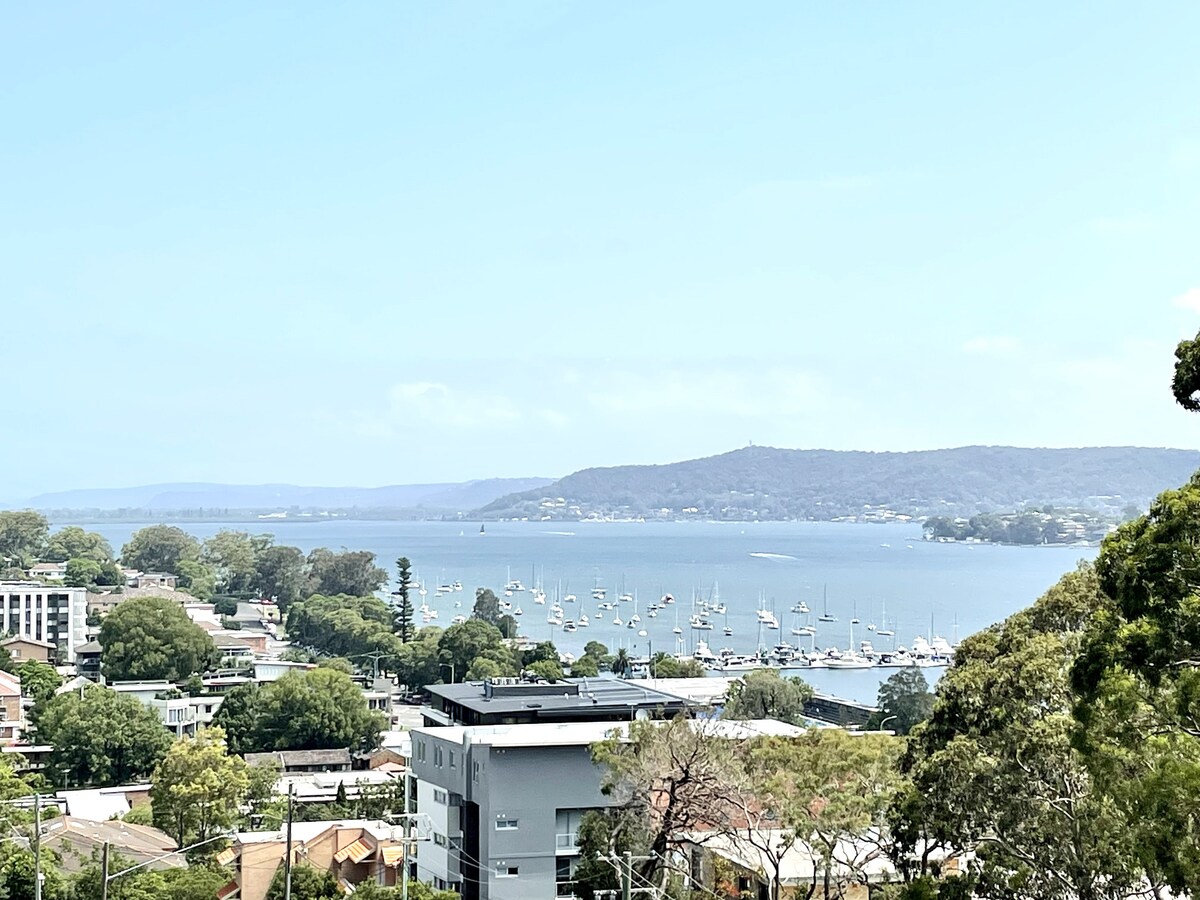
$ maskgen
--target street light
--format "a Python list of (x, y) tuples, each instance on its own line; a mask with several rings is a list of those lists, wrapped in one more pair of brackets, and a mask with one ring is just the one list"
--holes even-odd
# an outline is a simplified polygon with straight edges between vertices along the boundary
[(886, 717), (881, 721), (877, 731), (882, 732), (887, 722), (899, 717), (896, 715), (893, 715)]

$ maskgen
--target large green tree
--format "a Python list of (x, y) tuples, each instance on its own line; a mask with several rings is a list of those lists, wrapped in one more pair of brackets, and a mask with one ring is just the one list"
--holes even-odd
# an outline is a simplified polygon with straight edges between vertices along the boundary
[(77, 526), (66, 526), (51, 534), (42, 556), (43, 561), (62, 562), (72, 559), (89, 559), (99, 563), (109, 561), (114, 558), (111, 546), (103, 536), (94, 532), (88, 532)]
[(368, 551), (343, 551), (338, 553), (320, 547), (308, 555), (309, 579), (308, 591), (312, 594), (362, 596), (374, 595), (388, 580), (388, 572), (375, 564), (375, 554)]
[(258, 572), (257, 566), (260, 555), (273, 544), (273, 536), (268, 534), (252, 535), (247, 532), (223, 529), (203, 542), (200, 559), (212, 568), (216, 576), (218, 590), (225, 593), (239, 593), (254, 590)]
[(413, 640), (416, 634), (413, 605), (409, 595), (409, 584), (411, 580), (411, 563), (407, 557), (401, 557), (396, 561), (397, 571), (397, 589), (393, 592), (394, 602), (394, 630), (396, 635), (402, 642), (407, 643)]
[(47, 543), (49, 532), (49, 523), (43, 514), (30, 510), (20, 511), (0, 511), (0, 562), (25, 569), (41, 556)]
[(198, 561), (201, 553), (200, 543), (181, 528), (163, 524), (145, 527), (135, 532), (121, 550), (121, 561), (123, 565), (145, 572), (162, 572), (180, 574), (179, 564), (184, 561)]
[(464, 622), (450, 626), (441, 636), (439, 642), (440, 663), (448, 668), (445, 674), (450, 675), (453, 666), (454, 680), (461, 681), (468, 677), (468, 673), (478, 661), (485, 660), (493, 664), (496, 671), (491, 672), (491, 666), (487, 667), (491, 675), (516, 675), (519, 671), (519, 664), (504, 640), (498, 628), (480, 619), (471, 618)]
[[(378, 745), (379, 734), (387, 726), (383, 716), (370, 711), (363, 693), (346, 674), (332, 669), (318, 668), (301, 673), (293, 672), (263, 686), (246, 706), (253, 723), (249, 731), (238, 736), (238, 746), (245, 751), (295, 750), (340, 748), (367, 749)], [(215, 724), (234, 724), (229, 717), (220, 717)]]
[(122, 601), (103, 621), (99, 637), (103, 650), (102, 659), (104, 676), (110, 681), (166, 679), (178, 682), (205, 669), (215, 654), (214, 642), (205, 631), (190, 620), (179, 604), (167, 597), (145, 596)]
[(254, 588), (262, 598), (274, 600), (282, 610), (287, 610), (290, 605), (302, 599), (306, 586), (306, 562), (303, 554), (297, 547), (282, 545), (266, 547), (257, 557)]
[(260, 750), (257, 731), (259, 712), (259, 701), (262, 689), (258, 683), (252, 681), (233, 687), (224, 694), (224, 698), (213, 719), (213, 726), (223, 729), (229, 750), (237, 755)]
[(325, 654), (363, 661), (370, 655), (381, 653), (386, 665), (396, 658), (402, 643), (392, 631), (392, 611), (384, 601), (374, 596), (328, 596), (317, 594), (291, 606), (287, 616), (287, 633), (292, 642)]
[(928, 851), (939, 846), (977, 850), (981, 866), (979, 894), (1021, 900), (1114, 900), (1131, 896), (1143, 878), (1128, 822), (1114, 803), (1097, 790), (1080, 753), (1071, 745), (1075, 730), (1069, 673), (1085, 628), (1108, 608), (1092, 566), (1085, 564), (1065, 576), (1030, 608), (964, 640), (957, 649), (955, 662), (940, 681), (931, 717), (913, 730), (904, 766), (912, 783), (894, 802), (892, 824), (903, 860), (917, 852), (920, 873), (929, 872)]
[(915, 666), (898, 670), (881, 685), (878, 692), (877, 711), (868, 719), (866, 729), (890, 729), (901, 735), (907, 735), (918, 724), (928, 718), (932, 711), (934, 696), (922, 671)]
[(441, 663), (439, 643), (444, 630), (435, 626), (426, 626), (418, 631), (414, 640), (402, 645), (393, 664), (399, 681), (412, 690), (418, 690), (429, 684), (435, 683), (441, 680)]
[(724, 717), (738, 719), (776, 719), (797, 725), (804, 720), (804, 704), (813, 696), (812, 688), (800, 679), (782, 677), (776, 669), (760, 669), (748, 673), (740, 679), (731, 683), (724, 711)]
[(226, 746), (224, 732), (219, 728), (208, 728), (192, 738), (185, 738), (173, 744), (157, 766), (152, 776), (150, 794), (155, 824), (167, 833), (181, 846), (204, 841), (235, 823), (250, 786), (246, 763), (239, 756), (230, 755)]
[(52, 746), (46, 774), (55, 784), (62, 786), (105, 786), (142, 781), (150, 775), (171, 744), (171, 738), (157, 714), (134, 698), (121, 695), (107, 688), (91, 685), (79, 691), (70, 691), (54, 697), (36, 719), (37, 742)]

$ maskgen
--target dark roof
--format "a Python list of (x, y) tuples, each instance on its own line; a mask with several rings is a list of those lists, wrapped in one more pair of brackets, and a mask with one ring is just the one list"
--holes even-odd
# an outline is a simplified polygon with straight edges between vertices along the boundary
[(246, 764), (253, 766), (277, 761), (283, 768), (297, 766), (328, 765), (350, 765), (351, 757), (348, 748), (338, 749), (280, 751), (261, 753), (249, 753), (245, 755)]
[(637, 709), (682, 709), (692, 704), (681, 698), (615, 678), (565, 679), (554, 683), (521, 681), (517, 679), (497, 679), (490, 682), (474, 682), (426, 685), (426, 690), (436, 697), (487, 716), (536, 710), (542, 715), (591, 717), (601, 712)]
[(249, 650), (250, 646), (244, 641), (230, 635), (222, 634), (211, 634), (210, 636), (214, 644), (218, 648), (242, 649)]
[(102, 647), (98, 641), (93, 640), (83, 644), (76, 646), (75, 650), (76, 654), (98, 654), (102, 652)]

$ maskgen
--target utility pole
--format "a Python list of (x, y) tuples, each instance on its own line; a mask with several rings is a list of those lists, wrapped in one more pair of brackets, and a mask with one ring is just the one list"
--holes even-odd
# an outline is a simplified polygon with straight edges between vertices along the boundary
[(401, 893), (401, 900), (408, 900), (409, 865), (408, 861), (409, 839), (409, 772), (407, 766), (404, 773), (403, 798), (402, 852)]
[(106, 841), (102, 845), (101, 868), (101, 900), (108, 900), (109, 866), (110, 843)]
[(33, 841), (33, 851), (35, 872), (34, 895), (34, 900), (42, 900), (42, 875), (40, 857), (41, 798), (40, 793), (36, 793), (34, 801), (34, 813), (35, 819)]
[(621, 874), (622, 892), (622, 900), (631, 900), (632, 874), (632, 855), (630, 851), (625, 851), (623, 855), (623, 866)]
[(288, 793), (286, 827), (286, 853), (284, 863), (284, 900), (291, 900), (292, 865), (293, 829), (293, 811), (294, 783), (290, 783)]

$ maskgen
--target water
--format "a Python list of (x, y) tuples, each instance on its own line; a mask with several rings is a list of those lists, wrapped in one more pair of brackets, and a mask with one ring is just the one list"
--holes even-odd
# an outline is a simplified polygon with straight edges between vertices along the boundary
[[(294, 545), (306, 552), (316, 547), (371, 550), (394, 575), (394, 559), (406, 554), (429, 591), (424, 599), (440, 613), (435, 623), (446, 628), (455, 614), (470, 614), (475, 586), (491, 587), (499, 596), (510, 572), (527, 586), (540, 581), (548, 596), (547, 605), (535, 605), (529, 592), (515, 594), (522, 633), (578, 655), (589, 639), (633, 652), (692, 650), (697, 636), (707, 639), (714, 651), (726, 646), (742, 654), (783, 640), (808, 646), (810, 639), (791, 635), (791, 607), (803, 599), (813, 611), (817, 646), (850, 646), (850, 622), (855, 610), (862, 623), (854, 628), (854, 642), (872, 638), (877, 648), (891, 647), (891, 639), (874, 636), (864, 626), (880, 622), (883, 607), (898, 644), (910, 645), (915, 634), (961, 638), (1026, 606), (1080, 559), (1095, 557), (1094, 547), (1017, 547), (925, 543), (919, 526), (816, 523), (488, 523), (482, 536), (477, 523), (316, 520), (249, 524), (188, 523), (179, 525), (202, 540), (224, 528), (273, 533), (277, 543)], [(819, 690), (872, 703), (879, 683), (895, 670), (810, 670), (801, 674)], [(697, 633), (688, 628), (692, 594), (708, 599), (718, 587), (734, 636), (723, 637), (724, 618), (713, 616), (714, 631)], [(613, 616), (629, 619), (634, 603), (621, 603), (600, 620), (590, 591), (598, 581), (614, 604), (622, 591), (637, 595), (641, 623), (635, 630), (613, 625)], [(563, 604), (567, 619), (586, 613), (593, 624), (572, 634), (546, 623), (547, 610), (556, 595), (577, 594), (579, 601)], [(141, 524), (87, 524), (118, 549)], [(781, 630), (759, 632), (755, 612), (760, 602), (775, 610)], [(669, 591), (678, 601), (649, 619), (647, 607)], [(458, 580), (465, 591), (435, 598), (435, 586)], [(826, 591), (834, 623), (817, 623)], [(682, 640), (673, 635), (677, 611)], [(941, 671), (924, 670), (931, 681)]]

